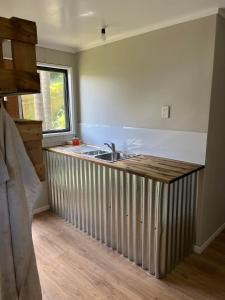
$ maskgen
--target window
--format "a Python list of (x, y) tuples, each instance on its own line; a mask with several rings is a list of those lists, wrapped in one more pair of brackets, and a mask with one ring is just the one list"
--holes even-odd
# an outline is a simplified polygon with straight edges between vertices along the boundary
[(68, 71), (65, 69), (38, 66), (38, 71), (40, 75), (41, 89), (41, 93), (32, 95), (25, 95), (21, 96), (21, 101), (22, 115), (24, 119), (41, 120), (43, 121), (42, 128), (43, 126), (43, 133), (50, 133), (63, 132), (70, 131), (69, 108), (68, 80)]

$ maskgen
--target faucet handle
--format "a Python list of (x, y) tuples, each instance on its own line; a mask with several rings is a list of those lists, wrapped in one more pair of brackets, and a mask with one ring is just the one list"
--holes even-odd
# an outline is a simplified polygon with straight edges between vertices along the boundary
[(115, 143), (111, 142), (108, 143), (104, 143), (104, 145), (108, 146), (112, 151), (113, 152), (117, 151), (115, 149)]
[(105, 142), (104, 145), (109, 147), (110, 149), (111, 147), (110, 143)]

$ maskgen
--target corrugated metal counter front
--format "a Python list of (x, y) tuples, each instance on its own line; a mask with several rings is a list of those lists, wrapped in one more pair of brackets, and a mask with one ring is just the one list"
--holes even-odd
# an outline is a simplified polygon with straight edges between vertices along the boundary
[(191, 252), (194, 239), (195, 225), (195, 215), (198, 169), (169, 183), (163, 182), (137, 175), (118, 169), (74, 156), (52, 151), (44, 150), (49, 190), (49, 200), (52, 211), (71, 223), (80, 230), (86, 232), (94, 238), (98, 240), (127, 257), (132, 261), (158, 278), (162, 278), (169, 272)]

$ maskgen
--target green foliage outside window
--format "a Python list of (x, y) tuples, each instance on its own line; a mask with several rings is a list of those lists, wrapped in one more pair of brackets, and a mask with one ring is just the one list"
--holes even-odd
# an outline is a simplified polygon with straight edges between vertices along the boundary
[[(56, 131), (57, 130), (63, 130), (67, 128), (66, 119), (66, 115), (65, 98), (64, 100), (65, 95), (64, 78), (65, 74), (61, 72), (49, 71), (39, 71), (42, 72), (50, 72), (50, 93), (51, 113), (50, 111), (51, 128), (48, 128), (48, 132), (50, 130)], [(34, 101), (35, 101), (35, 95), (23, 95), (22, 98), (22, 105), (23, 115), (24, 119), (29, 119), (34, 120), (38, 118), (36, 118)], [(43, 125), (43, 131), (46, 131), (46, 128), (44, 128), (44, 118), (45, 113), (44, 112), (42, 117)], [(43, 98), (43, 92), (42, 95)]]

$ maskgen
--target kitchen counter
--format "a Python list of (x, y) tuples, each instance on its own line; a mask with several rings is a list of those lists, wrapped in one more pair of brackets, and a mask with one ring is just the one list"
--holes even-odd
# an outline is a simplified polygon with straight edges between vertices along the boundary
[(62, 146), (45, 149), (45, 158), (49, 191), (50, 206), (53, 211), (75, 227), (117, 251), (158, 278), (163, 278), (192, 251), (194, 240), (196, 208), (196, 203), (198, 195), (198, 172), (203, 166), (195, 164), (147, 155), (140, 155), (123, 160), (114, 162), (105, 161), (83, 154), (92, 151), (107, 150), (107, 148), (98, 148), (88, 145), (76, 146)]
[(144, 177), (169, 184), (170, 183), (188, 175), (201, 169), (205, 167), (202, 165), (196, 164), (165, 158), (158, 157), (147, 155), (140, 155), (123, 160), (118, 161), (114, 162), (110, 162), (99, 159), (78, 153), (70, 151), (71, 146), (55, 146), (57, 147), (46, 148), (45, 150), (70, 156), (95, 163), (101, 165), (116, 169), (136, 175)]

